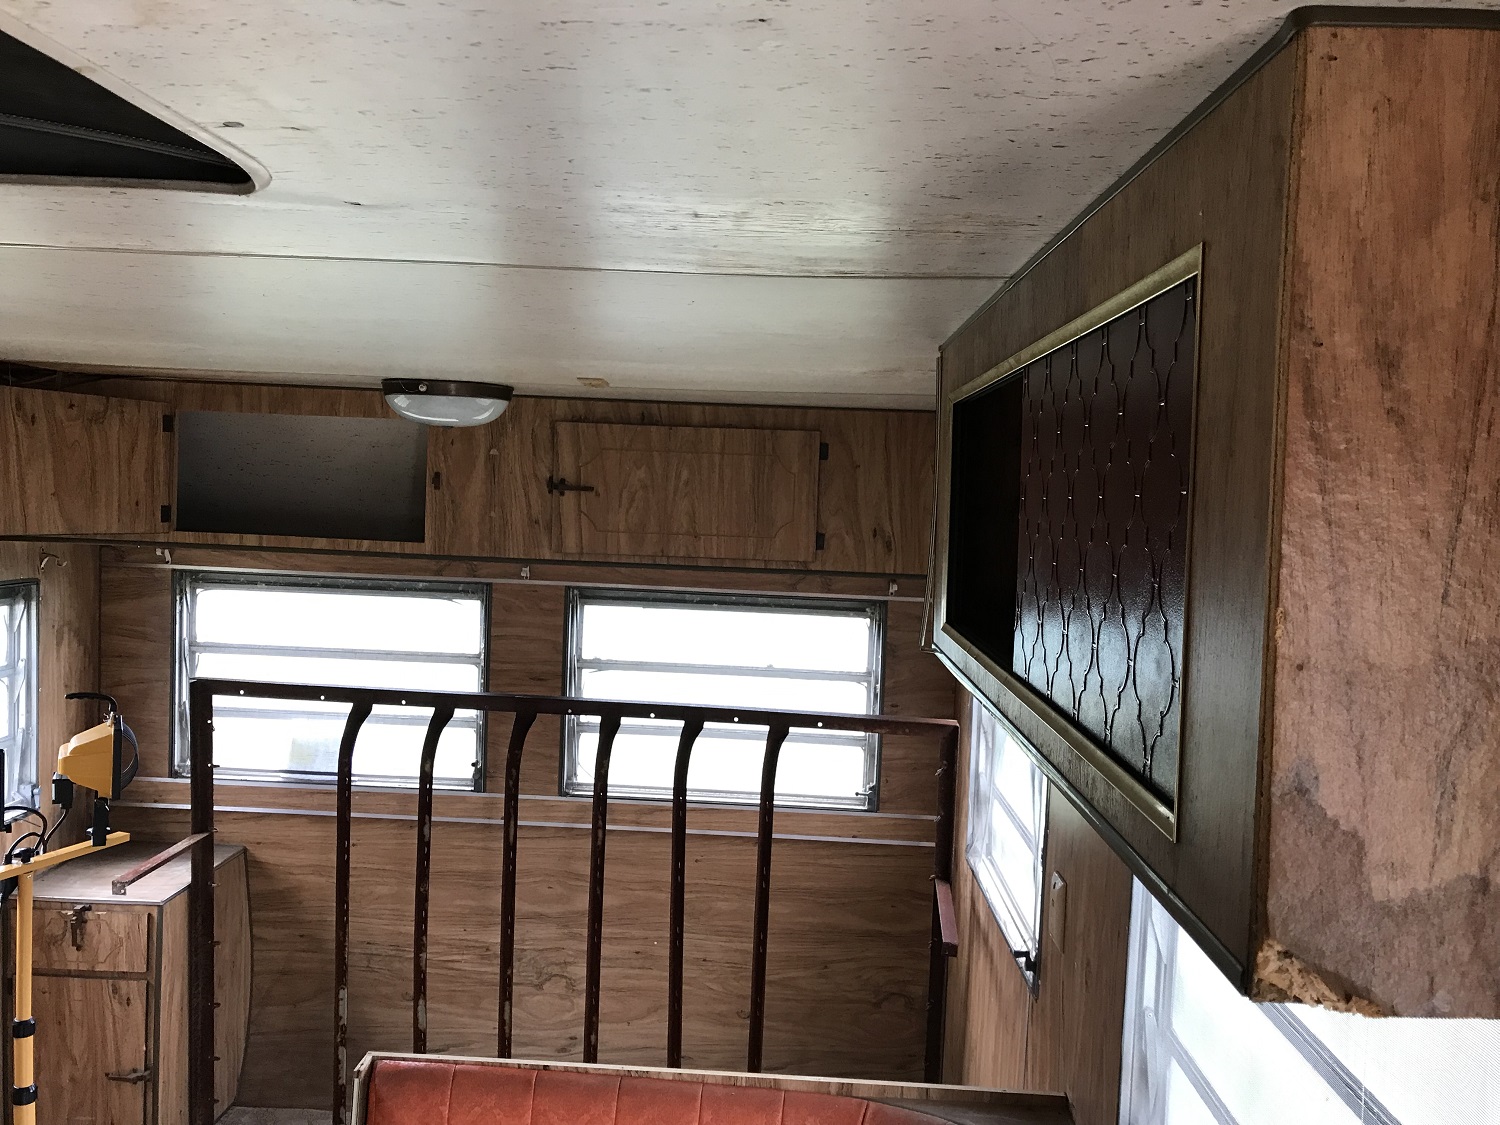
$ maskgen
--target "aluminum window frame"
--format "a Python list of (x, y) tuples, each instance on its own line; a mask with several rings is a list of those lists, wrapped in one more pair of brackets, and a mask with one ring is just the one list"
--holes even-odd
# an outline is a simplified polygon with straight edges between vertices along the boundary
[[(1004, 716), (979, 698), (971, 695), (965, 859), (1029, 989), (1035, 994), (1038, 982), (1045, 889), (1047, 827), (1049, 818), (1050, 783), (1037, 763), (1035, 749)], [(1005, 873), (988, 848), (990, 811), (996, 801), (1011, 824), (1031, 848), (1037, 891), (1034, 915), (1028, 919)], [(1026, 810), (1017, 808), (1014, 796), (1000, 787), (1002, 772), (996, 767), (1002, 739), (1009, 737), (1030, 771), (1032, 824), (1027, 822)], [(981, 762), (978, 728), (982, 719), (993, 721), (993, 744)]]
[[(868, 716), (881, 715), (884, 695), (884, 657), (887, 617), (885, 601), (870, 599), (832, 599), (632, 589), (628, 590), (569, 587), (567, 591), (564, 681), (567, 696), (581, 696), (581, 673), (598, 665), (623, 670), (725, 671), (778, 678), (810, 678), (844, 681), (855, 679), (867, 682)], [(835, 614), (866, 617), (870, 622), (868, 673), (861, 675), (720, 665), (670, 664), (651, 661), (586, 661), (581, 655), (583, 610), (592, 603), (639, 607), (696, 607), (819, 615)], [(866, 733), (864, 778), (859, 800), (846, 801), (777, 797), (775, 808), (855, 813), (879, 811), (883, 741), (878, 734)], [(579, 736), (599, 729), (597, 718), (569, 715), (562, 725), (558, 791), (563, 798), (591, 797), (594, 783), (577, 779)], [(690, 806), (757, 807), (760, 793), (741, 790), (689, 790)], [(667, 804), (672, 799), (671, 779), (663, 787), (610, 786), (611, 799)], [(705, 727), (717, 737), (741, 739), (758, 750), (765, 746), (766, 728)], [(794, 733), (797, 742), (826, 741), (846, 745), (851, 739), (799, 729)]]
[[(4, 747), (4, 804), (38, 807), (40, 796), (38, 778), (39, 646), (40, 582), (35, 580), (0, 582), (0, 603), (20, 611), (11, 618), (7, 650), (10, 654), (0, 666), (0, 689), (6, 693), (14, 727), (0, 733), (0, 747)], [(5, 825), (25, 813), (18, 811), (3, 813)]]
[[(179, 569), (173, 571), (173, 705), (171, 775), (178, 778), (189, 778), (190, 729), (188, 707), (188, 689), (192, 657), (206, 648), (192, 643), (193, 598), (200, 590), (218, 588), (312, 589), (326, 591), (415, 597), (451, 597), (456, 593), (477, 598), (481, 610), (479, 670), (480, 691), (488, 690), (491, 641), (491, 589), (488, 583), (429, 580), (374, 579), (298, 574), (240, 574), (222, 571)], [(329, 656), (380, 661), (464, 663), (469, 654), (436, 654), (395, 649), (321, 648), (214, 642), (205, 647), (213, 651), (308, 657)], [(242, 783), (321, 787), (337, 785), (337, 776), (332, 770), (250, 770), (215, 767), (216, 780)], [(455, 716), (448, 727), (473, 727), (477, 745), (473, 775), (467, 784), (455, 785), (447, 778), (435, 778), (435, 790), (453, 792), (484, 792), (487, 772), (487, 712), (479, 710), (472, 721)], [(412, 727), (417, 748), (431, 716), (422, 709), (372, 716), (370, 723)], [(356, 788), (411, 790), (419, 784), (416, 776), (356, 774), (353, 781)], [(328, 713), (287, 709), (282, 715), (327, 718)], [(216, 705), (216, 716), (231, 713)]]

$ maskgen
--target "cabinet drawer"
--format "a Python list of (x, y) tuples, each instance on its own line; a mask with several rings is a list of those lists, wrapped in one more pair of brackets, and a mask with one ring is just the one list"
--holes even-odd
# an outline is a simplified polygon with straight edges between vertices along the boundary
[(148, 965), (148, 933), (152, 911), (94, 906), (82, 911), (77, 922), (72, 906), (39, 901), (34, 908), (34, 967), (39, 970), (145, 973)]

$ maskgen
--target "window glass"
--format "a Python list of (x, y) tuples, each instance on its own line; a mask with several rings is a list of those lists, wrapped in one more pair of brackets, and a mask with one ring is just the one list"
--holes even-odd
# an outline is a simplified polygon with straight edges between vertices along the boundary
[(1024, 973), (1032, 979), (1038, 954), (1047, 794), (1047, 782), (1011, 727), (976, 699), (971, 700), (969, 732), (969, 778), (967, 858), (970, 868)]
[[(243, 579), (186, 571), (177, 577), (178, 654), (176, 769), (183, 776), (188, 765), (187, 684), (195, 677), (338, 686), (472, 692), (484, 690), (487, 610), (483, 586), (431, 583), (379, 583), (298, 578)], [(217, 776), (222, 779), (328, 782), (334, 780), (347, 705), (218, 696), (215, 700), (214, 754)], [(416, 780), (429, 711), (377, 706), (361, 730), (353, 756), (357, 784), (411, 785)], [(470, 789), (482, 784), (483, 718), (474, 711), (458, 711), (439, 739), (434, 772), (436, 787)]]
[[(883, 618), (879, 604), (572, 591), (570, 599), (567, 693), (584, 698), (853, 714), (878, 714)], [(802, 807), (873, 808), (878, 777), (878, 738), (858, 732), (793, 731), (783, 746), (777, 769), (777, 803)], [(750, 803), (758, 801), (766, 728), (711, 723), (695, 743), (688, 776), (689, 798), (699, 801)], [(626, 720), (612, 749), (609, 786), (614, 797), (670, 799), (680, 723)], [(569, 796), (592, 793), (599, 727), (596, 718), (570, 718), (565, 729), (563, 792)]]
[(1455, 1122), (1500, 1123), (1500, 1021), (1453, 1019), (1373, 1019), (1299, 1005), (1255, 1004), (1239, 993), (1138, 881), (1133, 899), (1122, 1074), (1121, 1125), (1282, 1125), (1286, 1122), (1373, 1123), (1380, 1125), (1448, 1125)]
[(37, 743), (37, 620), (39, 584), (34, 582), (0, 584), (0, 746), (4, 751), (4, 799), (7, 806), (36, 806), (38, 799), (36, 779)]

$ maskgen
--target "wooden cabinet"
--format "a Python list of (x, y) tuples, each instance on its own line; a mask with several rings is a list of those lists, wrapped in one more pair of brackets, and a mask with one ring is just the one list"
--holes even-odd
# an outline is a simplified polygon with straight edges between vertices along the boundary
[[(37, 877), (34, 925), (34, 1004), (37, 1026), (38, 1122), (43, 1125), (181, 1125), (187, 1121), (187, 970), (189, 858), (185, 854), (133, 884), (123, 896), (113, 895), (110, 880), (159, 850), (154, 845), (133, 843), (70, 862)], [(216, 1099), (220, 1113), (233, 1103), (247, 1035), (250, 967), (246, 855), (242, 847), (219, 846), (216, 851), (216, 907), (218, 938)]]
[(554, 530), (556, 550), (565, 557), (674, 558), (733, 561), (748, 560), (806, 564), (816, 557), (819, 442), (817, 431), (613, 424), (562, 421), (555, 423), (554, 472), (548, 488), (560, 498)]
[(170, 475), (170, 435), (164, 432), (162, 403), (0, 386), (0, 535), (108, 536), (158, 534), (165, 530), (164, 509), (173, 502)]
[(951, 669), (1021, 730), (1056, 781), (1234, 981), (1260, 999), (1287, 997), (1405, 1015), (1500, 1017), (1500, 821), (1492, 812), (1500, 733), (1500, 508), (1494, 315), (1500, 223), (1500, 22), (1493, 13), (1407, 12), (1394, 21), (1356, 9), (1302, 9), (1276, 39), (943, 346), (932, 644)]

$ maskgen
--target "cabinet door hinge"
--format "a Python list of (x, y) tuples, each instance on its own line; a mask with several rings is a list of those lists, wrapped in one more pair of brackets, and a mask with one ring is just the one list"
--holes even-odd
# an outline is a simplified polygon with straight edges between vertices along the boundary
[(816, 533), (815, 540), (815, 550), (821, 551), (825, 549), (826, 541), (825, 533), (820, 531)]
[(175, 416), (170, 414), (164, 414), (162, 417), (162, 432), (167, 434), (174, 433), (175, 429)]
[(825, 442), (819, 444), (819, 461), (825, 461), (829, 460), (829, 444)]
[(160, 521), (165, 524), (170, 524), (173, 518), (171, 505), (160, 505)]

